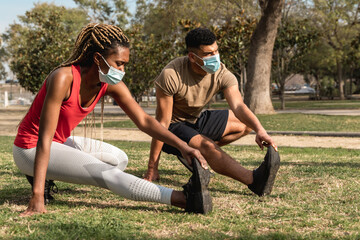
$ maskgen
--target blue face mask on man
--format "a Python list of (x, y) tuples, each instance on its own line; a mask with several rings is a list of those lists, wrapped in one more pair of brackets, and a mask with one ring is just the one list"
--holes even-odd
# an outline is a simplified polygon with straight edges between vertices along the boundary
[(203, 62), (203, 66), (202, 66), (196, 62), (195, 63), (199, 66), (205, 71), (208, 73), (213, 74), (220, 68), (220, 56), (221, 55), (217, 54), (207, 57), (202, 58), (198, 56), (194, 53), (194, 55), (201, 59)]
[(102, 55), (101, 56), (106, 64), (109, 68), (108, 73), (106, 74), (104, 74), (100, 68), (100, 66), (98, 66), (99, 68), (99, 78), (101, 82), (107, 83), (111, 85), (115, 85), (120, 82), (125, 74), (126, 73), (113, 67), (109, 65)]

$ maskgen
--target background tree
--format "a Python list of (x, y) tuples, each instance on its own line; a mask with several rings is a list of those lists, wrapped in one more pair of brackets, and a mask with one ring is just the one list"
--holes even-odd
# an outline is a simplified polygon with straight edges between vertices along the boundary
[(307, 52), (307, 54), (300, 56), (297, 62), (297, 68), (299, 73), (303, 74), (306, 78), (315, 80), (316, 86), (316, 98), (320, 100), (324, 96), (332, 100), (337, 93), (335, 78), (336, 72), (333, 70), (336, 69), (335, 52), (330, 48), (328, 46), (321, 38), (317, 38), (315, 42), (311, 45)]
[(259, 22), (256, 27), (251, 39), (247, 70), (247, 80), (245, 92), (245, 102), (252, 111), (256, 114), (262, 114), (273, 113), (274, 109), (271, 101), (270, 92), (270, 84), (271, 64), (273, 49), (278, 27), (281, 19), (281, 13), (284, 4), (284, 0), (259, 0), (259, 4), (262, 10), (262, 15)]
[(137, 9), (136, 18), (133, 20), (144, 25), (144, 33), (148, 35), (153, 34), (156, 36), (166, 36), (178, 30), (178, 22), (185, 19), (190, 21), (199, 23), (203, 26), (209, 28), (215, 26), (220, 27), (226, 22), (230, 22), (232, 18), (245, 8), (248, 15), (255, 14), (258, 7), (254, 1), (232, 0), (215, 0), (211, 1), (199, 0), (183, 0), (179, 1), (167, 0), (155, 0), (151, 1), (141, 0), (137, 0)]
[(279, 88), (279, 97), (281, 101), (281, 109), (285, 109), (285, 89), (286, 81), (290, 79), (295, 75), (303, 72), (302, 65), (302, 56), (309, 54), (309, 49), (311, 49), (311, 45), (316, 41), (318, 35), (317, 30), (313, 28), (311, 22), (306, 18), (302, 18), (305, 17), (296, 13), (304, 9), (304, 7), (301, 2), (295, 1), (286, 1), (285, 7), (282, 16), (282, 20), (279, 27), (277, 37), (275, 41), (274, 48), (272, 66), (272, 78), (276, 83)]
[(3, 64), (0, 64), (0, 80), (6, 80), (7, 76), (7, 73)]
[(5, 49), (3, 47), (3, 42), (1, 36), (0, 39), (0, 80), (6, 80), (7, 76), (7, 72), (6, 71), (3, 63), (5, 60), (6, 56)]
[[(349, 80), (350, 84), (349, 85), (348, 94), (346, 95), (350, 96), (354, 93), (360, 93), (360, 32), (359, 30), (358, 37), (354, 38), (350, 45), (351, 47), (348, 52), (348, 54), (346, 64), (348, 66), (349, 76)], [(353, 89), (353, 82), (356, 86), (356, 89)]]
[(32, 10), (26, 12), (24, 16), (19, 16), (20, 24), (12, 24), (7, 32), (3, 36), (10, 59), (10, 68), (17, 78), (21, 86), (33, 93), (37, 92), (49, 72), (55, 67), (65, 60), (69, 56), (74, 44), (76, 36), (80, 30), (87, 22), (86, 15), (82, 10), (72, 9), (68, 9), (51, 4), (43, 3), (41, 4), (36, 4)]
[(336, 71), (336, 77), (340, 100), (345, 98), (344, 89), (344, 81), (346, 60), (350, 49), (351, 49), (351, 42), (353, 41), (360, 30), (359, 26), (360, 24), (360, 4), (358, 0), (333, 0), (329, 1), (319, 0), (313, 0), (313, 23), (317, 28), (322, 30), (323, 41), (327, 43), (327, 45), (335, 51)]
[[(272, 77), (284, 91), (285, 79), (296, 73), (303, 73), (306, 79), (315, 79), (317, 84), (317, 96), (334, 97), (342, 88), (339, 79), (351, 78), (350, 83), (346, 88), (348, 93), (360, 92), (359, 47), (359, 2), (354, 0), (315, 0), (311, 1), (277, 0), (224, 0), (207, 1), (203, 0), (137, 0), (137, 10), (129, 25), (128, 20), (130, 16), (125, 0), (74, 0), (80, 8), (76, 10), (58, 7), (53, 4), (36, 4), (34, 8), (19, 18), (20, 23), (11, 25), (9, 30), (3, 35), (5, 54), (0, 53), (1, 62), (8, 61), (11, 69), (26, 89), (36, 92), (46, 76), (53, 68), (66, 59), (80, 29), (89, 21), (109, 23), (122, 27), (129, 35), (131, 42), (131, 58), (126, 70), (125, 80), (138, 102), (153, 86), (153, 80), (170, 60), (185, 53), (184, 37), (189, 30), (200, 26), (209, 28), (215, 32), (219, 44), (222, 62), (238, 77), (241, 92), (246, 81), (245, 102), (255, 113), (272, 113), (273, 109), (270, 96), (270, 64), (272, 60)], [(282, 13), (284, 19), (277, 31)], [(5, 69), (0, 67), (0, 75)]]
[(239, 82), (239, 87), (243, 96), (244, 92), (246, 79), (246, 70), (247, 58), (249, 53), (249, 49), (251, 36), (256, 26), (256, 19), (252, 17), (245, 14), (245, 10), (242, 10), (229, 21), (219, 28), (214, 26), (213, 30), (217, 37), (217, 40), (219, 44), (219, 48), (221, 56), (221, 60), (231, 72), (235, 74)]
[(3, 64), (0, 64), (0, 80), (6, 80), (7, 76), (7, 73)]
[(180, 44), (174, 43), (175, 39), (169, 41), (170, 36), (166, 40), (157, 38), (153, 35), (147, 36), (143, 34), (142, 25), (133, 25), (131, 29), (127, 33), (131, 42), (131, 48), (130, 61), (126, 68), (125, 82), (134, 96), (136, 101), (140, 102), (143, 95), (147, 93), (153, 86), (153, 81), (157, 75), (159, 75), (162, 69), (170, 60), (179, 55), (180, 50), (178, 48)]
[(90, 22), (97, 22), (110, 24), (119, 26), (123, 29), (129, 23), (128, 18), (131, 17), (131, 13), (129, 11), (125, 0), (73, 0), (83, 11), (87, 13), (89, 18)]

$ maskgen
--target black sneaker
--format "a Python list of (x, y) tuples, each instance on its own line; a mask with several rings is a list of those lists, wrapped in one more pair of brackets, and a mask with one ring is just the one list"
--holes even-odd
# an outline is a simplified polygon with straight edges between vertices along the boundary
[[(180, 160), (180, 161), (189, 171), (193, 173), (193, 167), (188, 163), (186, 159), (185, 159), (181, 156), (177, 156), (178, 160)], [(215, 176), (215, 173), (211, 171), (210, 170), (210, 175), (211, 177)]]
[(267, 195), (271, 193), (272, 189), (276, 176), (278, 170), (280, 166), (280, 158), (279, 153), (275, 151), (275, 149), (271, 146), (269, 146), (265, 157), (263, 162), (262, 163), (258, 168), (253, 171), (253, 183), (248, 185), (248, 188), (252, 191), (259, 196)]
[(177, 156), (177, 157), (180, 161), (189, 171), (193, 173), (193, 168), (188, 162), (188, 161), (181, 156)]
[(186, 197), (186, 205), (185, 212), (196, 213), (206, 214), (212, 211), (212, 200), (209, 192), (207, 188), (210, 181), (210, 171), (207, 169), (203, 169), (197, 159), (193, 159), (192, 163), (194, 172), (187, 184), (183, 186), (184, 191), (183, 191)]
[[(47, 204), (51, 201), (55, 198), (50, 195), (50, 191), (57, 193), (58, 191), (58, 189), (56, 185), (53, 180), (45, 180), (44, 196), (44, 200), (45, 204)], [(33, 188), (33, 177), (28, 175), (25, 175), (28, 181), (31, 185)]]

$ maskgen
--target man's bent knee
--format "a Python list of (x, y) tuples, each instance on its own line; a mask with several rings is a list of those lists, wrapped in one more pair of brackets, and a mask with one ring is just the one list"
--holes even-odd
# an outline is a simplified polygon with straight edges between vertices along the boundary
[(243, 133), (243, 136), (245, 136), (249, 134), (249, 133), (253, 131), (253, 129), (247, 126), (246, 125)]
[(204, 153), (209, 153), (217, 149), (218, 147), (216, 143), (210, 139), (200, 134), (195, 136), (189, 141), (189, 146), (193, 147), (197, 149), (204, 155)]

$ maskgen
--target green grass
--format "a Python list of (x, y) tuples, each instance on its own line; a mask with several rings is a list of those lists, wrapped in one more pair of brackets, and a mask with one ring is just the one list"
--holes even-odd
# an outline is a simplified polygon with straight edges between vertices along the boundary
[[(271, 131), (312, 131), (335, 132), (360, 132), (360, 116), (335, 116), (312, 114), (290, 113), (282, 113), (284, 114), (262, 115), (257, 116), (262, 124), (266, 130)], [(124, 120), (104, 122), (104, 127), (111, 128), (136, 128), (136, 125), (132, 121), (128, 119)], [(96, 127), (100, 127), (100, 124), (96, 124)]]
[[(309, 109), (359, 109), (360, 107), (360, 101), (358, 100), (322, 100), (318, 101), (304, 100), (286, 100), (285, 103), (285, 108), (288, 109), (300, 109), (298, 110), (304, 109), (302, 110)], [(220, 101), (222, 102), (211, 103), (211, 108), (221, 108), (219, 109), (225, 108), (229, 108), (228, 104), (224, 101)], [(279, 110), (281, 106), (281, 104), (279, 100), (274, 98), (272, 102), (275, 110)]]
[(312, 114), (290, 113), (289, 114), (283, 113), (285, 114), (265, 115), (259, 115), (257, 116), (262, 124), (266, 130), (281, 131), (305, 131), (336, 132), (360, 132), (360, 116), (335, 116)]
[[(305, 100), (301, 101), (285, 101), (285, 105), (286, 109), (359, 109), (360, 107), (360, 101), (358, 100), (326, 100), (316, 101)], [(280, 109), (281, 104), (280, 101), (274, 100), (273, 105), (275, 109)]]
[[(360, 151), (339, 149), (295, 148), (282, 148), (280, 153), (282, 162), (272, 195), (261, 198), (255, 196), (243, 185), (233, 180), (217, 174), (211, 179), (210, 188), (213, 199), (214, 209), (212, 213), (206, 216), (200, 215), (186, 214), (177, 208), (160, 204), (131, 201), (118, 196), (106, 190), (90, 186), (69, 184), (56, 181), (60, 192), (54, 195), (56, 200), (47, 206), (48, 214), (20, 218), (19, 213), (25, 210), (30, 196), (30, 187), (25, 178), (17, 169), (12, 159), (12, 145), (13, 137), (0, 137), (0, 175), (0, 238), (5, 239), (355, 239), (360, 239)], [(127, 172), (140, 177), (146, 169), (150, 143), (112, 141), (111, 143), (124, 150), (128, 155), (130, 160)], [(161, 179), (160, 184), (180, 190), (190, 176), (186, 169), (172, 156), (163, 154), (160, 166)], [(252, 169), (259, 164), (264, 155), (257, 147), (243, 146), (228, 146), (223, 149), (233, 156), (247, 168)]]

